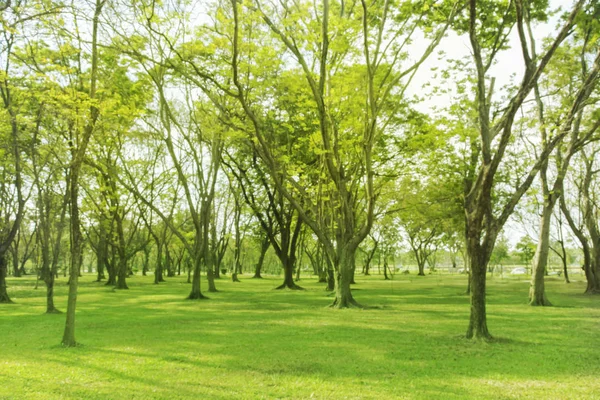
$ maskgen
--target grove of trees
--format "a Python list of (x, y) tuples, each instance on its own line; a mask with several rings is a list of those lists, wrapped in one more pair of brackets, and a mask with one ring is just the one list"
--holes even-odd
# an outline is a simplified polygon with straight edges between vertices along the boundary
[(154, 274), (154, 284), (161, 285), (177, 274), (188, 274), (190, 300), (208, 299), (200, 284), (206, 279), (208, 292), (215, 292), (225, 274), (243, 286), (249, 269), (257, 280), (265, 273), (281, 273), (281, 289), (303, 290), (300, 271), (306, 266), (332, 294), (331, 308), (370, 308), (351, 291), (357, 274), (373, 274), (379, 264), (386, 279), (393, 277), (400, 252), (414, 258), (418, 276), (436, 270), (439, 253), (448, 255), (452, 270), (463, 269), (471, 307), (466, 338), (491, 340), (486, 318), (486, 280), (508, 255), (507, 232), (513, 232), (517, 215), (534, 227), (531, 240), (516, 245), (526, 264), (532, 263), (529, 305), (552, 306), (544, 286), (551, 254), (557, 254), (568, 283), (569, 246), (579, 249), (588, 295), (600, 294), (599, 158), (600, 118), (600, 1), (577, 0), (561, 9), (546, 0), (319, 0), (213, 0), (0, 0), (0, 303), (12, 303), (6, 277), (35, 273), (47, 289), (47, 313), (61, 313), (54, 301), (55, 278), (61, 273), (70, 278), (63, 346), (76, 346), (76, 311), (79, 274), (94, 270), (98, 281), (124, 291), (133, 274)]

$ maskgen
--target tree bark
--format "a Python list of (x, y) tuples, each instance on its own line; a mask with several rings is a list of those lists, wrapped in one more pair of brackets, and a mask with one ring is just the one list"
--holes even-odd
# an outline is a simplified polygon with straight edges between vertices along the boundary
[(388, 267), (387, 256), (385, 256), (384, 259), (383, 264), (384, 280), (390, 280), (390, 279), (387, 272), (388, 271)]
[[(94, 127), (99, 115), (99, 110), (93, 104), (90, 108), (90, 120), (84, 128), (84, 132), (77, 148), (72, 150), (72, 157), (69, 180), (70, 188), (71, 226), (72, 237), (71, 258), (71, 263), (68, 298), (65, 328), (62, 341), (62, 345), (66, 347), (73, 347), (77, 345), (75, 334), (75, 314), (77, 297), (78, 281), (78, 276), (80, 269), (82, 246), (82, 237), (80, 229), (80, 221), (78, 200), (79, 178), (81, 168), (86, 150), (93, 132)], [(97, 43), (99, 16), (106, 0), (96, 0), (95, 9), (93, 20), (90, 89), (89, 95), (90, 99), (94, 99), (96, 94), (96, 88), (98, 69), (98, 58)]]
[[(12, 260), (13, 272), (13, 277), (18, 278), (16, 277), (21, 277), (21, 272), (19, 268), (18, 251), (18, 247), (14, 247), (12, 251), (11, 262)], [(14, 244), (14, 246), (18, 246), (18, 240), (16, 240)]]
[(293, 277), (294, 273), (294, 260), (286, 259), (283, 266), (284, 274), (284, 279), (283, 284), (275, 288), (277, 290), (288, 288), (294, 290), (304, 290), (303, 288), (296, 284)]
[(486, 266), (487, 262), (480, 257), (473, 257), (472, 259), (470, 279), (471, 283), (471, 296), (470, 319), (466, 337), (469, 339), (473, 338), (478, 339), (488, 340), (492, 338), (488, 330), (487, 324), (486, 313)]
[(0, 303), (13, 303), (9, 296), (7, 292), (6, 278), (7, 270), (6, 262), (6, 258), (5, 254), (0, 254)]
[(255, 273), (253, 277), (253, 278), (258, 279), (262, 279), (261, 272), (264, 263), (264, 259), (268, 250), (270, 246), (270, 241), (268, 237), (264, 237), (262, 241), (261, 246), (261, 250), (259, 258), (255, 267)]
[(529, 294), (529, 304), (532, 306), (552, 306), (546, 297), (545, 290), (545, 273), (547, 269), (547, 265), (549, 252), (550, 230), (550, 225), (554, 202), (546, 200), (543, 208), (540, 222), (538, 242), (534, 259), (534, 269), (531, 278), (531, 282)]
[(425, 266), (424, 263), (423, 263), (419, 261), (418, 264), (418, 276), (425, 276), (424, 270)]
[(351, 247), (346, 246), (342, 247), (338, 266), (335, 277), (335, 299), (331, 307), (340, 309), (353, 307), (364, 308), (363, 306), (354, 300), (350, 287), (352, 276), (353, 261), (356, 249)]
[(196, 250), (194, 256), (193, 263), (194, 261), (194, 268), (192, 280), (192, 289), (187, 299), (191, 300), (206, 299), (208, 298), (202, 294), (201, 289), (201, 273), (202, 255), (200, 254), (201, 244), (198, 236), (195, 240), (196, 242), (194, 246)]

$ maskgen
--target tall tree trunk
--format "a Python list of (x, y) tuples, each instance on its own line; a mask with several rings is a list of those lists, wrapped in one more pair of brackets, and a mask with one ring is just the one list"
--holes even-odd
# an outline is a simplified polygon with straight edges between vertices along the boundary
[(149, 265), (150, 249), (147, 248), (149, 247), (145, 247), (144, 250), (144, 258), (143, 263), (142, 274), (143, 276), (147, 276)]
[(566, 250), (564, 246), (564, 242), (561, 236), (561, 241), (560, 239), (559, 243), (561, 247), (561, 259), (563, 266), (563, 271), (564, 275), (565, 283), (570, 283), (568, 272), (567, 255)]
[(330, 291), (331, 292), (335, 290), (335, 272), (334, 268), (333, 263), (329, 257), (324, 251), (323, 253), (323, 258), (325, 259), (327, 267), (326, 274), (327, 280), (327, 284), (326, 291)]
[(425, 263), (421, 260), (419, 258), (418, 263), (418, 276), (425, 276), (424, 270), (425, 266)]
[(187, 298), (191, 300), (202, 299), (208, 299), (201, 293), (201, 273), (202, 255), (198, 253), (200, 253), (199, 249), (201, 249), (201, 243), (199, 242), (199, 238), (196, 238), (194, 246), (196, 250), (193, 259), (194, 264), (194, 268), (192, 282), (192, 290)]
[(46, 299), (47, 307), (46, 313), (51, 314), (60, 313), (60, 311), (55, 307), (54, 302), (54, 288), (55, 278), (51, 271), (48, 275), (44, 277), (44, 281), (46, 285), (47, 291)]
[(218, 289), (216, 288), (215, 281), (215, 272), (214, 265), (209, 266), (211, 267), (207, 266), (207, 273), (208, 291), (212, 293), (214, 292), (218, 292)]
[(12, 303), (12, 301), (8, 295), (7, 291), (6, 278), (7, 271), (6, 260), (6, 254), (0, 254), (0, 303)]
[[(71, 259), (71, 265), (67, 308), (65, 328), (62, 340), (62, 345), (68, 347), (72, 347), (77, 345), (75, 334), (75, 314), (77, 297), (78, 281), (78, 276), (80, 268), (82, 245), (78, 199), (79, 181), (79, 177), (86, 150), (93, 132), (94, 127), (99, 115), (99, 111), (94, 104), (90, 108), (90, 120), (84, 129), (83, 137), (79, 143), (77, 148), (72, 151), (72, 159), (70, 167), (70, 188), (71, 226), (72, 236)], [(101, 11), (105, 3), (105, 0), (96, 0), (95, 9), (93, 20), (92, 39), (92, 47), (90, 88), (89, 99), (95, 99), (98, 65), (98, 55), (97, 46), (98, 24)]]
[(268, 237), (268, 236), (264, 238), (263, 239), (261, 243), (261, 251), (259, 257), (259, 258), (255, 267), (255, 273), (253, 277), (253, 278), (258, 279), (262, 279), (261, 272), (266, 254), (270, 246), (270, 241)]
[(122, 256), (120, 253), (119, 258), (117, 280), (115, 288), (121, 290), (125, 290), (129, 289), (126, 280), (128, 273), (127, 260), (124, 254)]
[[(13, 277), (21, 277), (21, 272), (19, 268), (18, 251), (18, 247), (15, 247), (12, 252), (11, 261), (12, 261), (13, 271)], [(16, 242), (14, 246), (17, 246)], [(15, 241), (18, 242), (18, 241), (19, 240)]]
[(107, 281), (105, 285), (108, 286), (112, 286), (116, 285), (117, 281), (117, 267), (115, 266), (117, 257), (115, 247), (111, 245), (111, 256), (106, 258), (106, 267), (108, 275)]
[(387, 272), (388, 270), (388, 265), (387, 256), (384, 256), (383, 266), (384, 280), (390, 280), (390, 279)]
[(66, 347), (73, 347), (78, 345), (75, 336), (75, 314), (77, 298), (78, 282), (78, 278), (81, 258), (82, 242), (80, 227), (78, 200), (78, 180), (81, 163), (76, 166), (72, 166), (70, 179), (71, 183), (70, 192), (71, 197), (70, 201), (71, 215), (71, 234), (72, 238), (71, 249), (71, 258), (69, 280), (69, 287), (67, 307), (67, 316), (62, 341), (62, 345)]
[(338, 266), (335, 277), (335, 299), (331, 307), (336, 308), (342, 308), (357, 307), (361, 308), (364, 307), (354, 300), (350, 287), (352, 276), (353, 260), (354, 260), (356, 248), (345, 246), (340, 249), (340, 256), (338, 262)]
[(159, 239), (156, 241), (157, 247), (157, 252), (156, 265), (154, 271), (154, 284), (159, 284), (160, 282), (164, 282), (163, 274), (162, 257), (162, 244)]
[(534, 268), (531, 278), (531, 282), (529, 294), (529, 304), (532, 306), (552, 306), (546, 297), (545, 290), (545, 273), (547, 269), (547, 265), (549, 252), (550, 230), (550, 225), (554, 202), (546, 200), (543, 208), (540, 222), (538, 242), (534, 259)]
[(165, 260), (164, 269), (166, 269), (167, 275), (167, 277), (172, 277), (175, 275), (172, 271), (172, 262), (171, 255), (169, 250), (168, 245), (165, 244), (164, 248), (165, 256)]
[(186, 262), (187, 272), (187, 283), (191, 283), (191, 273), (192, 269), (191, 262), (189, 260)]
[(101, 282), (105, 277), (104, 271), (107, 264), (108, 252), (108, 248), (104, 228), (99, 228), (99, 238), (97, 250), (97, 268), (96, 266), (97, 272), (97, 277), (96, 282)]
[(474, 338), (487, 340), (492, 338), (488, 330), (486, 312), (486, 277), (488, 258), (486, 250), (481, 248), (478, 243), (473, 243), (473, 240), (469, 240), (468, 246), (469, 256), (471, 261), (470, 270), (470, 298), (471, 302), (470, 313), (470, 320), (466, 335), (468, 339)]
[[(66, 211), (68, 207), (69, 193), (67, 192), (64, 197), (59, 222), (56, 231), (56, 240), (54, 244), (51, 265), (47, 275), (44, 280), (47, 287), (47, 313), (60, 313), (60, 311), (54, 307), (54, 293), (55, 279), (58, 275), (58, 267), (61, 250), (61, 242), (66, 220)], [(49, 223), (48, 219), (46, 219), (46, 223)]]

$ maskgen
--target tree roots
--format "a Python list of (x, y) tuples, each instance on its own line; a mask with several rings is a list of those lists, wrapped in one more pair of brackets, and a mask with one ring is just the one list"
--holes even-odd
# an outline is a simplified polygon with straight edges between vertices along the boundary
[(296, 284), (288, 285), (284, 283), (284, 284), (281, 285), (273, 289), (276, 290), (280, 290), (288, 288), (288, 289), (293, 290), (305, 290), (304, 288)]
[(193, 293), (193, 292), (185, 299), (190, 300), (201, 300), (210, 299), (201, 293)]

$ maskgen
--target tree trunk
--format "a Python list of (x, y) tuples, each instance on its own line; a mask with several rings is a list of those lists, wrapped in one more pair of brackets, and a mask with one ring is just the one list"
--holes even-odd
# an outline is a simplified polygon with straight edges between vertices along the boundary
[(323, 256), (326, 261), (327, 267), (326, 274), (327, 280), (327, 284), (326, 291), (334, 291), (335, 289), (335, 276), (333, 264), (327, 254), (323, 254)]
[(162, 243), (159, 242), (161, 241), (157, 241), (157, 254), (156, 265), (154, 271), (154, 284), (159, 284), (160, 282), (164, 282), (163, 274), (162, 259)]
[(117, 271), (114, 265), (115, 264), (115, 260), (114, 247), (113, 249), (113, 254), (110, 260), (106, 259), (106, 267), (108, 275), (108, 277), (107, 281), (105, 285), (108, 286), (113, 286), (117, 284), (116, 275)]
[(208, 291), (212, 293), (218, 292), (218, 291), (215, 284), (214, 270), (214, 266), (209, 267), (211, 268), (207, 268), (207, 273)]
[(561, 239), (559, 243), (561, 247), (561, 255), (562, 253), (561, 259), (563, 266), (563, 274), (564, 272), (565, 283), (570, 283), (568, 273), (567, 256), (566, 251), (564, 246), (564, 242), (561, 236)]
[(44, 280), (47, 288), (47, 307), (46, 314), (53, 314), (62, 313), (55, 307), (53, 298), (54, 294), (54, 285), (55, 281), (54, 274), (50, 273)]
[(336, 297), (331, 307), (340, 309), (354, 307), (362, 308), (364, 307), (354, 300), (350, 287), (352, 276), (353, 262), (355, 249), (347, 248), (342, 248), (338, 266), (335, 277), (336, 279), (335, 293)]
[(283, 284), (275, 288), (275, 290), (288, 288), (294, 290), (305, 290), (299, 286), (295, 283), (293, 278), (294, 268), (294, 264), (293, 260), (286, 259), (283, 266), (284, 274), (284, 280)]
[(115, 288), (121, 290), (125, 290), (129, 289), (126, 280), (128, 274), (127, 261), (124, 254), (123, 255), (119, 255), (119, 261), (118, 272), (117, 283)]
[[(49, 240), (48, 240), (50, 232), (47, 226), (42, 226), (40, 230), (40, 234), (43, 239), (41, 243), (42, 249), (42, 261), (41, 276), (47, 288), (46, 299), (47, 307), (46, 314), (60, 313), (55, 307), (53, 299), (54, 293), (55, 274), (50, 265), (50, 257)], [(45, 225), (47, 222), (43, 219), (44, 222), (40, 225)]]
[(388, 267), (387, 257), (385, 257), (383, 263), (384, 280), (390, 280), (390, 279), (387, 273)]
[(147, 276), (147, 275), (149, 264), (150, 251), (147, 247), (145, 248), (144, 249), (144, 257), (142, 273), (143, 276)]
[(0, 303), (13, 303), (9, 296), (7, 292), (6, 277), (7, 272), (6, 259), (6, 254), (0, 254)]
[(188, 261), (187, 269), (188, 273), (187, 274), (188, 278), (187, 276), (187, 283), (191, 283), (191, 274), (192, 268), (189, 262)]
[(540, 222), (540, 228), (538, 241), (534, 261), (534, 267), (531, 280), (529, 295), (529, 305), (534, 306), (552, 306), (546, 297), (545, 290), (545, 273), (547, 269), (547, 265), (549, 252), (550, 230), (550, 225), (554, 202), (550, 203), (546, 200), (544, 205)]
[(261, 247), (261, 252), (257, 263), (255, 267), (255, 273), (253, 277), (253, 278), (260, 279), (262, 278), (261, 273), (262, 268), (264, 263), (264, 259), (270, 245), (270, 241), (268, 237), (267, 237), (262, 240)]
[[(204, 299), (208, 299), (201, 293), (201, 264), (202, 260), (200, 254), (194, 254), (194, 269), (192, 281), (192, 289), (187, 299), (191, 300)], [(196, 245), (195, 243), (196, 249), (200, 245), (196, 239)]]
[(18, 252), (18, 248), (13, 251), (12, 259), (13, 269), (13, 277), (21, 277), (21, 272), (19, 268)]
[(469, 248), (471, 264), (470, 273), (470, 297), (471, 301), (470, 314), (470, 320), (466, 336), (469, 339), (473, 338), (478, 339), (488, 340), (492, 338), (488, 330), (486, 315), (486, 282), (487, 258), (483, 251), (475, 248), (471, 245)]
[(425, 276), (424, 270), (425, 266), (424, 263), (423, 263), (419, 261), (418, 264), (418, 276)]

